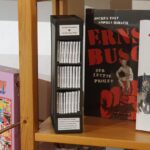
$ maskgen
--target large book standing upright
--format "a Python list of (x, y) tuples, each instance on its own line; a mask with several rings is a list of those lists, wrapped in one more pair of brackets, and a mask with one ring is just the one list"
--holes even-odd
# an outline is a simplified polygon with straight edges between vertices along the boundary
[[(19, 74), (17, 70), (15, 69), (10, 68), (2, 66), (0, 66), (0, 130), (7, 127), (12, 124), (18, 123), (20, 118), (19, 101)], [(2, 134), (0, 134), (0, 150), (20, 150), (20, 140), (19, 127), (12, 129)]]
[(136, 121), (136, 129), (139, 130), (150, 131), (150, 62), (149, 64), (150, 60), (150, 20), (141, 20), (140, 23), (140, 34), (139, 57), (139, 61), (138, 78), (138, 103)]
[(52, 58), (51, 62), (52, 66), (51, 69), (52, 73), (51, 78), (52, 85), (51, 96), (51, 116), (54, 128), (57, 134), (58, 133), (82, 132), (83, 125), (82, 121), (83, 117), (82, 102), (82, 54), (83, 32), (83, 20), (76, 16), (72, 15), (65, 16), (64, 15), (60, 16), (51, 16), (51, 22), (52, 54)]
[(85, 64), (85, 114), (95, 116), (107, 118), (116, 118), (121, 119), (136, 120), (137, 96), (137, 78), (138, 60), (139, 38), (139, 25), (141, 19), (150, 19), (150, 11), (124, 10), (104, 10), (86, 9), (86, 46), (85, 55), (86, 59)]

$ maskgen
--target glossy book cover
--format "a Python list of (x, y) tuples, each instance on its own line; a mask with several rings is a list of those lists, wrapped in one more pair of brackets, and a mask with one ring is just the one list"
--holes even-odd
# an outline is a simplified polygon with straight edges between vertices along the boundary
[(86, 38), (85, 61), (85, 115), (95, 116), (107, 118), (114, 118), (132, 120), (136, 120), (137, 96), (137, 80), (138, 62), (139, 40), (139, 24), (141, 19), (146, 18), (150, 18), (149, 14), (150, 11), (118, 10), (106, 10), (86, 9)]
[[(8, 126), (15, 123), (19, 122), (20, 115), (18, 114), (20, 113), (19, 108), (19, 75), (17, 70), (15, 69), (10, 68), (2, 66), (0, 66), (0, 129), (6, 128)], [(12, 129), (0, 135), (0, 150), (20, 150), (19, 145), (20, 141), (19, 140), (20, 133), (19, 135), (19, 127)]]

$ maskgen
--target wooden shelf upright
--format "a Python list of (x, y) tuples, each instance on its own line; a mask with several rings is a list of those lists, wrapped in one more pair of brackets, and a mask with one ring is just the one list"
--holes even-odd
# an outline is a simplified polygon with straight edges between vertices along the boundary
[[(81, 134), (55, 134), (51, 126), (50, 118), (43, 122), (39, 128), (38, 123), (38, 81), (38, 71), (37, 66), (38, 62), (37, 43), (37, 0), (18, 0), (18, 6), (19, 28), (19, 44), (20, 66), (20, 81), (21, 87), (20, 91), (21, 101), (20, 107), (21, 111), (21, 150), (36, 150), (36, 142), (47, 142), (62, 143), (75, 144), (97, 146), (104, 146), (124, 148), (130, 149), (145, 150), (150, 150), (150, 134), (142, 132), (135, 131), (135, 123), (127, 121), (120, 121), (108, 120), (100, 119), (92, 117), (85, 117), (85, 131)], [(53, 14), (67, 14), (74, 13), (83, 17), (84, 7), (84, 0), (52, 0), (53, 8)]]
[(35, 0), (18, 0), (18, 9), (19, 29), (19, 54), (20, 74), (20, 98), (21, 122), (22, 122), (21, 127), (21, 150), (34, 150), (35, 148), (35, 143), (34, 136), (35, 133), (38, 129), (38, 116), (37, 118), (38, 110), (37, 106), (38, 98), (38, 88), (37, 82), (38, 84), (37, 55), (37, 1)]

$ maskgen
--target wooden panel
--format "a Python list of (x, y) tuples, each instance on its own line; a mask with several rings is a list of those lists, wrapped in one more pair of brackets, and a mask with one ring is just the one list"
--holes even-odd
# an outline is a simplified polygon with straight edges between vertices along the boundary
[(150, 146), (150, 134), (145, 132), (135, 131), (135, 122), (131, 121), (113, 120), (96, 118), (94, 117), (86, 117), (85, 120), (84, 132), (81, 134), (55, 134), (51, 124), (50, 118), (48, 118), (45, 122), (41, 124), (40, 129), (35, 135), (35, 140), (38, 141), (51, 142), (58, 143), (77, 144), (81, 145), (102, 146), (124, 148), (131, 149), (148, 150)]
[(52, 0), (52, 11), (53, 15), (58, 15), (59, 13), (59, 0)]
[(132, 0), (110, 0), (110, 8), (113, 9), (132, 9)]
[(20, 66), (20, 95), (21, 99), (20, 103), (21, 115), (21, 121), (23, 122), (21, 125), (21, 150), (35, 150), (34, 134), (38, 127), (37, 116), (38, 115), (37, 108), (37, 95), (38, 91), (37, 86), (38, 81), (37, 78), (38, 73), (37, 68), (37, 7), (36, 0), (18, 0), (18, 5), (19, 25), (19, 46)]
[(85, 6), (97, 9), (110, 9), (110, 0), (85, 0)]
[[(71, 14), (79, 16), (82, 18), (84, 18), (84, 0), (74, 0), (76, 1), (72, 0), (58, 0), (59, 2), (59, 4), (57, 6), (59, 5), (59, 7), (58, 6), (57, 8), (59, 8), (59, 12), (58, 14), (63, 15), (69, 15)], [(55, 10), (54, 13), (55, 15)], [(53, 0), (55, 1), (57, 0)], [(55, 5), (55, 2), (54, 3)], [(56, 9), (56, 7), (55, 8)]]
[(82, 18), (84, 18), (84, 0), (68, 0), (68, 7), (67, 14), (74, 14)]
[(59, 0), (59, 14), (62, 15), (67, 15), (68, 13), (67, 14), (68, 10), (68, 0)]
[[(45, 80), (39, 79), (38, 82), (38, 91), (39, 107), (39, 120), (45, 120), (49, 115), (50, 117), (50, 101), (51, 93), (50, 95), (51, 88), (51, 84), (50, 82)], [(49, 78), (50, 80), (50, 77)]]

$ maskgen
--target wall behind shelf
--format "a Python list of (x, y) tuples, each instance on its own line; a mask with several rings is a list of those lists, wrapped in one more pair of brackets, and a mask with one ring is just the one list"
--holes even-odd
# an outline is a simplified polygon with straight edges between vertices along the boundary
[[(0, 3), (0, 42), (1, 40), (0, 49), (0, 54), (14, 54), (18, 55), (18, 19), (17, 10), (18, 6), (17, 0), (16, 1), (6, 0), (1, 0)], [(52, 13), (51, 6), (51, 1), (47, 1), (49, 2), (39, 2), (38, 5), (38, 39), (39, 55), (50, 55), (50, 49), (51, 45), (50, 38), (50, 14)]]
[[(39, 46), (38, 53), (39, 53), (38, 57), (38, 61), (39, 79), (40, 77), (39, 84), (39, 114), (39, 118), (42, 120), (46, 119), (50, 112), (49, 105), (50, 93), (49, 95), (50, 89), (50, 83), (49, 85), (50, 79), (50, 65), (51, 59), (50, 61), (51, 55), (51, 51), (50, 26), (50, 15), (52, 11), (51, 8), (51, 1), (47, 2), (39, 2), (38, 5), (38, 48)], [(19, 68), (19, 59), (18, 52), (19, 54), (18, 34), (18, 19), (17, 10), (18, 6), (17, 0), (11, 1), (13, 0), (0, 0), (0, 65), (3, 65), (11, 67)]]
[[(18, 25), (17, 4), (17, 0), (0, 0), (0, 43), (1, 41), (0, 48), (0, 54), (18, 55)], [(39, 55), (43, 55), (42, 57), (49, 55), (50, 57), (50, 49), (51, 45), (50, 34), (50, 29), (49, 16), (51, 13), (52, 12), (51, 7), (52, 4), (51, 1), (47, 1), (49, 2), (38, 2), (38, 47)], [(90, 7), (100, 6), (100, 8), (110, 9), (109, 2), (111, 0), (93, 0), (95, 1), (97, 5), (92, 5), (95, 3), (91, 3), (91, 0), (85, 0), (87, 6)], [(45, 70), (44, 67), (40, 67), (39, 70), (41, 74), (51, 75), (50, 74), (50, 72), (47, 72), (47, 66)], [(15, 68), (17, 66), (18, 68), (18, 64), (19, 63), (15, 64)]]
[(132, 1), (133, 9), (134, 9), (147, 10), (145, 9), (150, 10), (150, 0), (134, 0)]
[[(17, 55), (18, 55), (18, 26), (17, 17), (18, 19), (17, 12), (17, 0), (0, 0), (0, 54)], [(50, 51), (51, 43), (50, 36), (50, 32), (49, 13), (50, 15), (52, 11), (51, 8), (51, 1), (47, 1), (49, 2), (39, 2), (38, 5), (38, 21), (39, 19), (38, 25), (39, 49), (39, 53), (42, 57), (39, 64), (39, 73), (42, 74), (50, 76), (50, 70), (46, 69), (48, 68), (42, 66), (47, 66), (48, 63), (50, 68), (50, 61), (46, 64), (42, 64), (40, 63), (44, 61), (44, 56), (48, 61), (50, 57)], [(105, 9), (109, 9), (110, 7), (110, 0), (85, 0), (86, 6), (87, 7), (97, 7)], [(133, 0), (132, 5), (133, 3), (133, 9), (150, 9), (150, 1), (148, 0)], [(18, 67), (18, 62), (17, 64), (16, 61), (12, 64), (16, 67)], [(9, 65), (12, 65), (11, 61)], [(9, 64), (9, 62), (6, 63)]]
[[(12, 55), (12, 59), (8, 59), (6, 63), (4, 59), (0, 60), (1, 64), (7, 64), (7, 66), (16, 67), (17, 69), (19, 65), (18, 60), (19, 47), (18, 40), (18, 19), (17, 10), (18, 6), (17, 0), (14, 1), (10, 0), (0, 0), (0, 55)], [(39, 63), (39, 73), (41, 77), (49, 81), (50, 79), (46, 76), (50, 76), (50, 63), (51, 48), (50, 29), (50, 14), (52, 13), (51, 6), (52, 5), (51, 1), (47, 2), (39, 2), (38, 5), (38, 43)]]
[(87, 7), (101, 9), (110, 9), (110, 0), (85, 0), (85, 6)]

